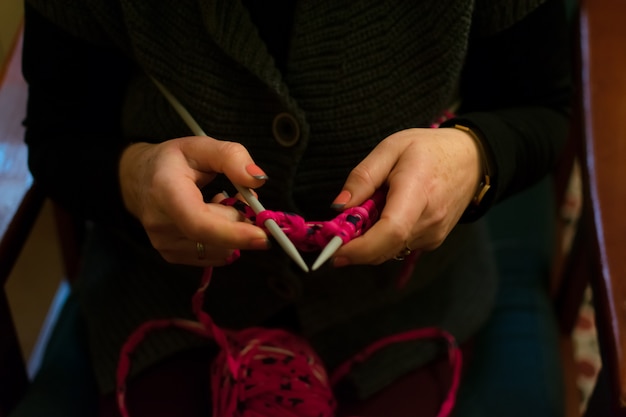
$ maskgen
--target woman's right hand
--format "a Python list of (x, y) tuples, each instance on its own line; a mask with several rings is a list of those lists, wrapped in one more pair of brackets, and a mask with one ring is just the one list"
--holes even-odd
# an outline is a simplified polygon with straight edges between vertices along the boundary
[(210, 203), (204, 203), (201, 188), (221, 173), (225, 174), (232, 183), (251, 188), (262, 186), (266, 178), (263, 172), (253, 161), (246, 149), (240, 143), (220, 141), (207, 137), (184, 137), (157, 144), (137, 143), (128, 146), (122, 154), (119, 165), (119, 177), (123, 201), (127, 209), (142, 223), (152, 244), (169, 263), (203, 266), (217, 266), (227, 264), (235, 249), (260, 250), (269, 248), (268, 236), (262, 229), (248, 222), (233, 208), (218, 204), (224, 196), (216, 195)]

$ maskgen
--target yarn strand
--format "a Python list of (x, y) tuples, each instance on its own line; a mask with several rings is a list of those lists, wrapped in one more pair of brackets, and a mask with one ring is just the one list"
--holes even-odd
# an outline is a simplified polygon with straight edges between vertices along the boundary
[(178, 319), (152, 320), (144, 323), (132, 333), (122, 347), (117, 370), (117, 402), (122, 417), (130, 417), (126, 402), (127, 389), (126, 382), (131, 369), (131, 354), (147, 336), (149, 332), (170, 327), (176, 327), (215, 341), (221, 350), (211, 365), (211, 393), (214, 417), (334, 417), (337, 404), (332, 389), (355, 366), (363, 362), (380, 350), (392, 344), (421, 339), (442, 339), (447, 342), (449, 361), (453, 371), (451, 385), (436, 417), (448, 417), (453, 409), (460, 380), (462, 365), (462, 354), (453, 336), (444, 330), (434, 327), (413, 330), (388, 336), (373, 343), (336, 368), (329, 379), (321, 360), (304, 339), (281, 329), (271, 329), (255, 327), (237, 331), (221, 329), (201, 307), (212, 276), (213, 267), (207, 267), (203, 275), (201, 284), (192, 297), (192, 305), (198, 321)]

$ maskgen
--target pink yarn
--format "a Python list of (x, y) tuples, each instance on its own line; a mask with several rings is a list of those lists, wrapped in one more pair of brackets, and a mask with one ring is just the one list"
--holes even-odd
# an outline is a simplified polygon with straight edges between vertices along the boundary
[(319, 251), (324, 248), (333, 237), (338, 236), (346, 243), (364, 233), (378, 219), (381, 209), (384, 205), (386, 193), (384, 189), (377, 191), (374, 195), (359, 206), (346, 209), (332, 220), (326, 221), (307, 221), (300, 216), (293, 213), (267, 210), (255, 214), (251, 207), (239, 200), (232, 197), (222, 200), (221, 204), (234, 207), (244, 216), (261, 228), (265, 228), (264, 224), (266, 220), (271, 219), (275, 221), (299, 250), (307, 252)]
[(271, 329), (256, 327), (235, 331), (219, 328), (202, 308), (205, 292), (211, 280), (212, 268), (205, 269), (201, 285), (192, 298), (192, 308), (198, 320), (174, 319), (152, 320), (144, 323), (130, 335), (121, 350), (117, 371), (117, 402), (122, 417), (130, 417), (126, 404), (126, 381), (132, 365), (131, 357), (133, 352), (150, 331), (171, 327), (180, 328), (215, 341), (221, 349), (211, 366), (211, 394), (213, 406), (212, 417), (334, 417), (337, 404), (332, 389), (355, 365), (364, 361), (381, 349), (394, 343), (427, 338), (443, 338), (448, 344), (449, 358), (453, 371), (452, 384), (437, 417), (447, 417), (452, 411), (460, 379), (462, 360), (461, 353), (452, 335), (439, 328), (425, 328), (392, 335), (375, 342), (338, 367), (329, 380), (322, 362), (309, 344), (301, 337), (280, 329)]
[(333, 417), (336, 405), (325, 369), (317, 355), (305, 340), (284, 330), (255, 327), (237, 331), (220, 329), (202, 308), (205, 291), (211, 279), (212, 268), (206, 268), (202, 284), (193, 296), (192, 307), (198, 321), (180, 319), (152, 320), (145, 323), (132, 333), (122, 348), (117, 370), (117, 397), (119, 409), (123, 417), (130, 417), (126, 404), (126, 380), (131, 367), (131, 355), (148, 332), (174, 326), (216, 341), (221, 349), (211, 366), (211, 382), (213, 409), (212, 415), (216, 417), (247, 417), (276, 416)]
[[(374, 195), (359, 206), (346, 209), (332, 220), (326, 221), (307, 221), (299, 215), (283, 212), (266, 210), (255, 214), (251, 207), (240, 200), (231, 197), (222, 200), (221, 204), (234, 207), (244, 216), (261, 228), (266, 229), (264, 225), (266, 220), (273, 219), (299, 250), (309, 252), (322, 250), (333, 237), (337, 236), (341, 238), (344, 244), (361, 235), (378, 219), (384, 205), (386, 194), (386, 189), (379, 189)], [(414, 251), (405, 258), (403, 266), (396, 280), (396, 287), (403, 288), (409, 281), (421, 251)], [(236, 249), (228, 260), (229, 265), (240, 257), (240, 251)]]
[[(213, 360), (211, 368), (211, 393), (214, 417), (331, 417), (335, 415), (336, 403), (332, 389), (356, 364), (362, 362), (381, 349), (394, 343), (427, 338), (444, 339), (448, 344), (450, 364), (453, 368), (453, 380), (447, 397), (441, 407), (438, 417), (448, 416), (452, 410), (460, 379), (462, 357), (452, 335), (441, 329), (435, 328), (418, 329), (389, 336), (374, 343), (337, 368), (330, 379), (321, 360), (305, 339), (284, 330), (255, 327), (237, 331), (219, 328), (202, 308), (205, 293), (211, 280), (212, 268), (206, 268), (200, 286), (192, 298), (192, 309), (198, 321), (175, 319), (150, 320), (144, 323), (131, 334), (122, 348), (117, 370), (117, 396), (119, 409), (123, 417), (130, 417), (126, 404), (126, 382), (131, 366), (131, 354), (151, 331), (168, 327), (180, 328), (215, 341), (220, 348), (218, 356)], [(233, 206), (261, 227), (267, 218), (274, 219), (300, 250), (320, 250), (333, 236), (339, 236), (346, 242), (363, 233), (375, 222), (384, 203), (385, 192), (381, 190), (359, 207), (348, 209), (329, 222), (308, 222), (293, 214), (265, 211), (255, 215), (249, 206), (236, 199), (226, 199), (221, 203)], [(401, 276), (404, 281), (410, 272), (405, 266)], [(412, 257), (409, 270), (417, 258)]]
[[(197, 320), (175, 319), (150, 320), (144, 323), (130, 335), (121, 350), (117, 371), (117, 397), (119, 410), (123, 417), (130, 417), (126, 404), (126, 381), (132, 365), (131, 355), (149, 332), (169, 327), (180, 328), (215, 341), (221, 350), (211, 365), (211, 394), (213, 406), (212, 417), (334, 417), (337, 404), (332, 389), (352, 368), (391, 344), (421, 339), (443, 339), (447, 344), (450, 365), (453, 369), (452, 382), (447, 395), (438, 413), (438, 417), (447, 417), (452, 411), (461, 377), (462, 355), (453, 336), (444, 330), (436, 327), (417, 329), (389, 336), (373, 343), (339, 366), (329, 378), (321, 360), (304, 338), (283, 330), (255, 327), (237, 331), (219, 328), (202, 308), (204, 297), (212, 276), (212, 267), (205, 269), (201, 284), (192, 299), (192, 308)], [(222, 203), (236, 208), (245, 216), (261, 227), (267, 219), (274, 219), (300, 251), (319, 251), (335, 236), (340, 236), (345, 243), (362, 234), (377, 220), (384, 204), (385, 190), (379, 190), (361, 206), (348, 209), (330, 221), (308, 222), (294, 214), (266, 210), (256, 215), (249, 206), (234, 198), (225, 199)], [(420, 252), (415, 252), (407, 258), (398, 280), (399, 287), (404, 285), (410, 276)], [(436, 127), (440, 123), (453, 115), (446, 111), (431, 127)], [(237, 251), (233, 260), (239, 256)]]

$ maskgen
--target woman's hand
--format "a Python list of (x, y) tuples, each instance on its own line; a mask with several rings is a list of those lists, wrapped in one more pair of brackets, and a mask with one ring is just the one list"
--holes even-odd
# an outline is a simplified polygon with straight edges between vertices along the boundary
[(267, 236), (262, 229), (245, 221), (234, 208), (218, 204), (224, 196), (215, 196), (210, 204), (204, 202), (200, 189), (214, 179), (218, 173), (224, 173), (233, 183), (252, 188), (261, 186), (266, 178), (263, 171), (255, 164), (247, 151), (242, 145), (232, 142), (219, 141), (208, 137), (187, 137), (167, 141), (159, 144), (137, 143), (127, 147), (120, 158), (119, 173), (122, 196), (127, 209), (140, 220), (146, 231), (152, 244), (168, 262), (200, 266), (225, 265), (235, 249), (266, 249), (269, 243)]
[(398, 132), (385, 139), (351, 172), (342, 191), (332, 205), (350, 207), (360, 204), (373, 194), (375, 190), (384, 185), (388, 186), (387, 200), (379, 220), (362, 236), (348, 243), (337, 251), (333, 263), (336, 267), (352, 264), (379, 264), (392, 258), (407, 248), (414, 250), (433, 250), (441, 244), (456, 224), (474, 196), (481, 178), (481, 170), (478, 146), (467, 133), (453, 128), (429, 129), (410, 129)]

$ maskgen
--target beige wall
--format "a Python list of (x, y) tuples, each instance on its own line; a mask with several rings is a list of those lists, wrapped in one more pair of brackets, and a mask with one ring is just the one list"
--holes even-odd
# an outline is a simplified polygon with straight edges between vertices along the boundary
[(4, 63), (7, 55), (10, 51), (14, 41), (16, 32), (21, 23), (23, 12), (23, 0), (0, 0), (0, 64)]

